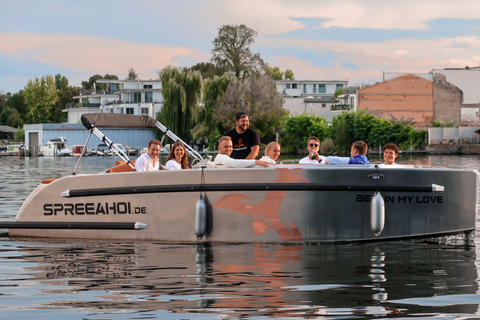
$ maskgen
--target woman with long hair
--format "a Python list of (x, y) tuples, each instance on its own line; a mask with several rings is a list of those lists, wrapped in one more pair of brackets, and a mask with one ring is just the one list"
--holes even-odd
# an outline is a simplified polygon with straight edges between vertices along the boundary
[(173, 144), (173, 145), (167, 158), (167, 161), (165, 167), (166, 170), (175, 170), (188, 169), (189, 167), (188, 158), (187, 154), (186, 149), (183, 143), (179, 141), (178, 141)]

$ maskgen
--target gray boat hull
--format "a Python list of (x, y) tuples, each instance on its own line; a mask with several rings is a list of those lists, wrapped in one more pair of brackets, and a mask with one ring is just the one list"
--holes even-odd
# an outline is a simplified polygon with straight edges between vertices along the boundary
[[(479, 176), (476, 170), (429, 169), (419, 168), (381, 168), (358, 166), (277, 165), (266, 168), (233, 169), (217, 168), (171, 171), (108, 173), (68, 176), (40, 186), (32, 192), (19, 211), (16, 220), (20, 225), (9, 230), (11, 236), (100, 239), (147, 240), (183, 242), (211, 241), (228, 242), (334, 242), (371, 241), (457, 234), (470, 234), (475, 230)], [(384, 200), (384, 227), (377, 237), (372, 229), (371, 199), (378, 188)], [(199, 241), (195, 233), (196, 205), (201, 193), (204, 197), (206, 205), (205, 235)], [(121, 229), (107, 226), (116, 223), (147, 224), (145, 229)], [(445, 191), (430, 192), (427, 187), (433, 184), (443, 186)], [(42, 227), (29, 226), (22, 228), (21, 223), (42, 222)], [(91, 225), (91, 229), (78, 226), (86, 223)], [(68, 227), (52, 227), (61, 222)]]

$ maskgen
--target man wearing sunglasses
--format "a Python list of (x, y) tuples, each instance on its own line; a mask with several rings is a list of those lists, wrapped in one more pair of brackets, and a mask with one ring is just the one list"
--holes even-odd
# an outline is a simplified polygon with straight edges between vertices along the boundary
[(324, 164), (325, 162), (326, 157), (320, 155), (319, 153), (320, 141), (317, 137), (313, 136), (307, 140), (307, 149), (309, 153), (308, 157), (302, 158), (299, 162), (299, 164)]

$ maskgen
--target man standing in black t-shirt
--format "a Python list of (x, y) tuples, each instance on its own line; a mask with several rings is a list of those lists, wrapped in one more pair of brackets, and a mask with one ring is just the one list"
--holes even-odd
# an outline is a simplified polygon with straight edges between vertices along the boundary
[(249, 119), (247, 113), (243, 112), (238, 112), (235, 117), (236, 126), (237, 127), (225, 133), (225, 136), (228, 136), (232, 138), (233, 146), (233, 151), (230, 157), (234, 159), (255, 159), (258, 155), (260, 147), (260, 138), (258, 133), (256, 130), (249, 128)]

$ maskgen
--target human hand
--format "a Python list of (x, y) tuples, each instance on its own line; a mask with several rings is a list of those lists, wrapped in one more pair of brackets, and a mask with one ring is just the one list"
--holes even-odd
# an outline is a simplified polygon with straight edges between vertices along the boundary
[(269, 162), (265, 161), (257, 160), (255, 160), (255, 164), (259, 166), (265, 167), (269, 167)]

